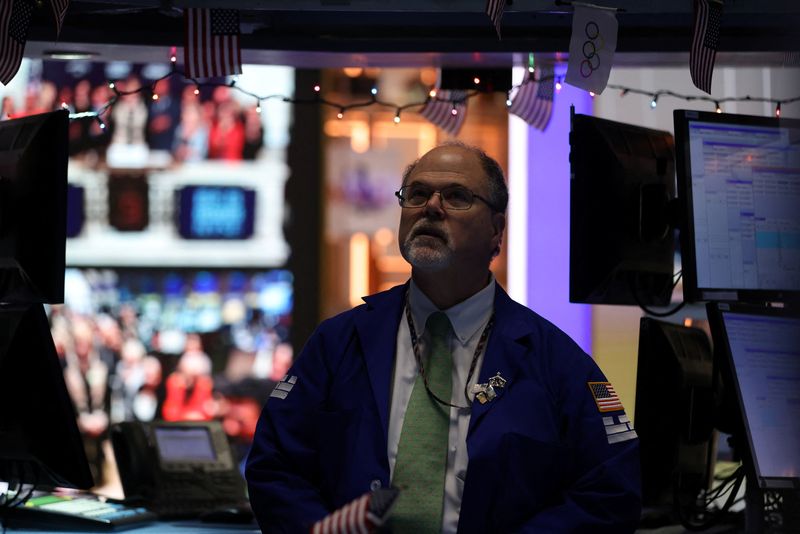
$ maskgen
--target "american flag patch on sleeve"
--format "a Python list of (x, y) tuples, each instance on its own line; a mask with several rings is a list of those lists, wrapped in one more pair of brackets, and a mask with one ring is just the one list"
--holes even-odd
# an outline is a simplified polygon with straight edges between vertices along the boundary
[(599, 411), (604, 412), (623, 410), (623, 406), (619, 398), (610, 382), (588, 382), (587, 384), (591, 392)]

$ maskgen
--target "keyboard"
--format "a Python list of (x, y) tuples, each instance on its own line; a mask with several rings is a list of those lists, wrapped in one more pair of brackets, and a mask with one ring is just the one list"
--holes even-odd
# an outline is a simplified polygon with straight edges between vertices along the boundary
[(210, 510), (226, 507), (236, 507), (247, 503), (244, 481), (237, 472), (221, 472), (223, 473), (181, 474), (170, 473), (169, 476), (162, 476), (159, 482), (157, 497), (146, 503), (148, 509), (156, 513), (159, 519), (173, 519), (196, 518)]
[(102, 500), (90, 495), (57, 495), (48, 493), (34, 496), (22, 505), (8, 510), (9, 526), (19, 525), (50, 529), (76, 529), (88, 531), (110, 531), (127, 528), (157, 520), (156, 515), (142, 507), (133, 507)]

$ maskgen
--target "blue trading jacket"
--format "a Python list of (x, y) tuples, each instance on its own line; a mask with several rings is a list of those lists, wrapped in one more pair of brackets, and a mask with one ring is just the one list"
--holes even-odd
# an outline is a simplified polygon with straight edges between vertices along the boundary
[[(479, 380), (482, 384), (498, 372), (509, 381), (491, 403), (473, 403), (467, 438), (469, 462), (464, 485), (458, 532), (582, 532), (619, 534), (636, 530), (641, 508), (638, 441), (627, 431), (623, 410), (600, 412), (588, 384), (606, 380), (594, 361), (557, 327), (511, 299), (498, 284), (495, 299), (495, 324), (490, 335)], [(306, 532), (311, 524), (378, 485), (389, 486), (387, 431), (396, 337), (403, 310), (405, 285), (365, 298), (365, 304), (323, 322), (309, 340), (281, 387), (284, 393), (274, 393), (262, 412), (245, 471), (252, 505), (263, 532)]]

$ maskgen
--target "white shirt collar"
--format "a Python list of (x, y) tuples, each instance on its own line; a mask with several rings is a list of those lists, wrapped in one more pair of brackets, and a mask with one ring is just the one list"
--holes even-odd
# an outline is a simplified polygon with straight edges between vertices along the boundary
[[(488, 320), (493, 310), (496, 282), (494, 276), (490, 273), (490, 282), (482, 289), (464, 301), (444, 311), (448, 317), (453, 327), (456, 336), (462, 344), (466, 344)], [(424, 334), (424, 327), (430, 314), (440, 310), (430, 300), (415, 283), (412, 278), (410, 282), (410, 289), (409, 302), (415, 327), (420, 337)]]

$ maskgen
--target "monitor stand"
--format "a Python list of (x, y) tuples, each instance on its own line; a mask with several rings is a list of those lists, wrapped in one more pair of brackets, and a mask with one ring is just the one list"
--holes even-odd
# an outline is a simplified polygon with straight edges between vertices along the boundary
[[(745, 534), (768, 534), (773, 533), (778, 534), (800, 532), (800, 489), (765, 490), (759, 487), (756, 481), (746, 479), (745, 504)], [(775, 499), (775, 503), (768, 503), (764, 500), (771, 497)]]

